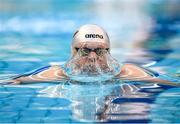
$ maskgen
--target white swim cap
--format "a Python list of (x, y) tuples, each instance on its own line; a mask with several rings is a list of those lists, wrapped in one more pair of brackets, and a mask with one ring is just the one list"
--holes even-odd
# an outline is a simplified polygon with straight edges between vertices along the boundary
[(101, 44), (107, 48), (110, 48), (110, 43), (109, 38), (107, 34), (104, 29), (96, 25), (92, 24), (87, 24), (79, 28), (79, 30), (77, 30), (74, 34), (72, 44), (72, 52), (74, 48), (81, 44), (84, 44), (97, 43)]

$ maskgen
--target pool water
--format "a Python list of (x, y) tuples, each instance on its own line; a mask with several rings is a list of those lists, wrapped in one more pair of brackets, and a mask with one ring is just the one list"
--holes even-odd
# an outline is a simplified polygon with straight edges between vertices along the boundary
[[(70, 81), (66, 82), (47, 83), (43, 82), (39, 83), (15, 85), (4, 85), (2, 80), (16, 75), (21, 74), (55, 63), (63, 64), (70, 58), (71, 54), (70, 49), (73, 33), (80, 26), (84, 24), (91, 23), (100, 25), (105, 28), (110, 36), (111, 42), (111, 53), (120, 63), (125, 62), (132, 62), (153, 70), (160, 74), (160, 78), (172, 81), (176, 83), (180, 83), (180, 49), (178, 45), (180, 40), (179, 29), (179, 19), (175, 13), (166, 15), (169, 18), (165, 18), (156, 12), (166, 13), (166, 9), (156, 8), (159, 4), (167, 5), (161, 1), (157, 2), (151, 0), (148, 2), (132, 2), (125, 0), (116, 3), (112, 2), (75, 0), (76, 1), (56, 0), (50, 1), (46, 0), (42, 2), (30, 0), (21, 1), (1, 0), (0, 3), (0, 92), (0, 123), (58, 123), (97, 122), (144, 123), (180, 123), (180, 88), (161, 84), (142, 82), (124, 82), (120, 80), (112, 81), (104, 84), (103, 82), (97, 83), (90, 82), (89, 84), (75, 84)], [(155, 25), (150, 27), (152, 18)], [(132, 10), (127, 9), (131, 6)]]

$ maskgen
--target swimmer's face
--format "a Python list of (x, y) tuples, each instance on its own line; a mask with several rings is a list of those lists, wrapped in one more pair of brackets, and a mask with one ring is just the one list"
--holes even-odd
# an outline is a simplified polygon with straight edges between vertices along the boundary
[(118, 62), (110, 55), (109, 48), (105, 47), (108, 45), (99, 44), (97, 43), (95, 44), (79, 44), (79, 47), (77, 44), (73, 49), (73, 55), (71, 59), (66, 63), (65, 67), (65, 71), (68, 76), (72, 79), (77, 81), (86, 82), (98, 81), (110, 79), (120, 73), (120, 66)]
[(101, 78), (102, 74), (105, 79), (105, 75), (108, 77), (112, 77), (120, 73), (120, 66), (118, 62), (110, 55), (110, 51), (107, 45), (108, 44), (96, 43), (92, 43), (92, 41), (89, 45), (89, 43), (83, 43), (76, 45), (73, 49), (73, 55), (71, 59), (67, 62), (65, 66), (66, 74), (71, 77), (77, 76), (79, 80), (79, 78), (83, 80), (87, 80), (87, 76), (90, 77), (92, 77), (91, 82), (93, 78), (97, 78), (99, 75)]
[(72, 50), (72, 56), (70, 60), (65, 64), (65, 69), (66, 73), (70, 78), (74, 79), (74, 77), (78, 78), (79, 79), (87, 80), (87, 76), (94, 80), (94, 78), (100, 77), (101, 80), (102, 76), (105, 80), (105, 77), (111, 77), (116, 75), (119, 74), (120, 69), (120, 65), (119, 64), (110, 54), (110, 45), (109, 38), (106, 32), (100, 27), (96, 25), (84, 25), (74, 34), (73, 39), (72, 46), (71, 44)]
[(103, 44), (93, 43), (89, 44), (85, 43), (87, 44), (81, 44), (77, 45), (74, 49), (74, 56), (72, 57), (76, 57), (78, 56), (79, 58), (77, 63), (75, 64), (79, 66), (78, 67), (82, 69), (82, 71), (93, 73), (96, 73), (97, 69), (97, 64), (101, 70), (106, 70), (107, 66), (107, 61), (106, 61), (107, 59), (106, 54), (109, 54), (109, 48), (105, 47), (107, 46)]
[(110, 55), (109, 50), (109, 49), (107, 46), (107, 44), (97, 43), (87, 42), (85, 43), (80, 43), (75, 45), (73, 49), (73, 55), (69, 62), (67, 62), (66, 67), (70, 70), (71, 74), (80, 75), (84, 74), (93, 75), (101, 74), (103, 73), (110, 72), (110, 68), (108, 67), (108, 63), (110, 59), (107, 59), (111, 57), (106, 55)]

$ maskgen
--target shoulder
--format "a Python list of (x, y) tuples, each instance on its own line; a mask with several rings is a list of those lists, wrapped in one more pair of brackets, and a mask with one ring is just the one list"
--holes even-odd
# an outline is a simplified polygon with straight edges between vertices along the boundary
[(62, 71), (64, 71), (61, 65), (63, 64), (59, 62), (50, 62), (52, 63), (48, 63), (50, 64), (49, 69), (57, 70)]
[(143, 68), (138, 65), (133, 64), (129, 63), (124, 63), (122, 67), (122, 71), (125, 70), (133, 70), (131, 71), (136, 70), (143, 70), (141, 69)]
[(137, 65), (130, 63), (124, 63), (122, 67), (131, 67), (134, 66), (132, 67), (136, 66), (137, 66)]
[(124, 63), (126, 64), (123, 64), (120, 74), (121, 79), (122, 78), (129, 79), (137, 79), (148, 78), (152, 77), (152, 76), (149, 70), (137, 65), (129, 63)]
[(27, 77), (33, 77), (37, 78), (41, 77), (48, 78), (55, 78), (63, 76), (65, 76), (64, 70), (62, 68), (59, 64), (51, 64), (47, 66), (46, 66), (33, 70), (30, 72), (28, 72), (24, 74), (22, 74), (12, 79), (18, 79), (24, 77), (22, 78)]
[(148, 74), (152, 76), (158, 77), (159, 75), (159, 73), (152, 70), (148, 68), (143, 67), (143, 66), (130, 63), (126, 63), (125, 65), (124, 63), (124, 67), (123, 65), (124, 69), (129, 69), (143, 72)]
[(52, 62), (51, 61), (50, 66), (48, 70), (51, 72), (53, 72), (60, 76), (61, 74), (61, 76), (65, 76), (65, 72), (63, 68), (62, 67), (62, 63), (56, 62)]

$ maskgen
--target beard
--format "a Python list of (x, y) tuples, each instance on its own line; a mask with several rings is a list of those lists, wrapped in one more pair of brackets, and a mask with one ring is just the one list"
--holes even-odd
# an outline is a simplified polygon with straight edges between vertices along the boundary
[(65, 72), (70, 79), (82, 82), (88, 82), (103, 81), (108, 80), (114, 77), (119, 74), (121, 69), (121, 65), (119, 64), (117, 60), (116, 60), (108, 53), (107, 52), (104, 56), (91, 59), (86, 56), (79, 56), (78, 54), (73, 57), (65, 64), (64, 68)]

